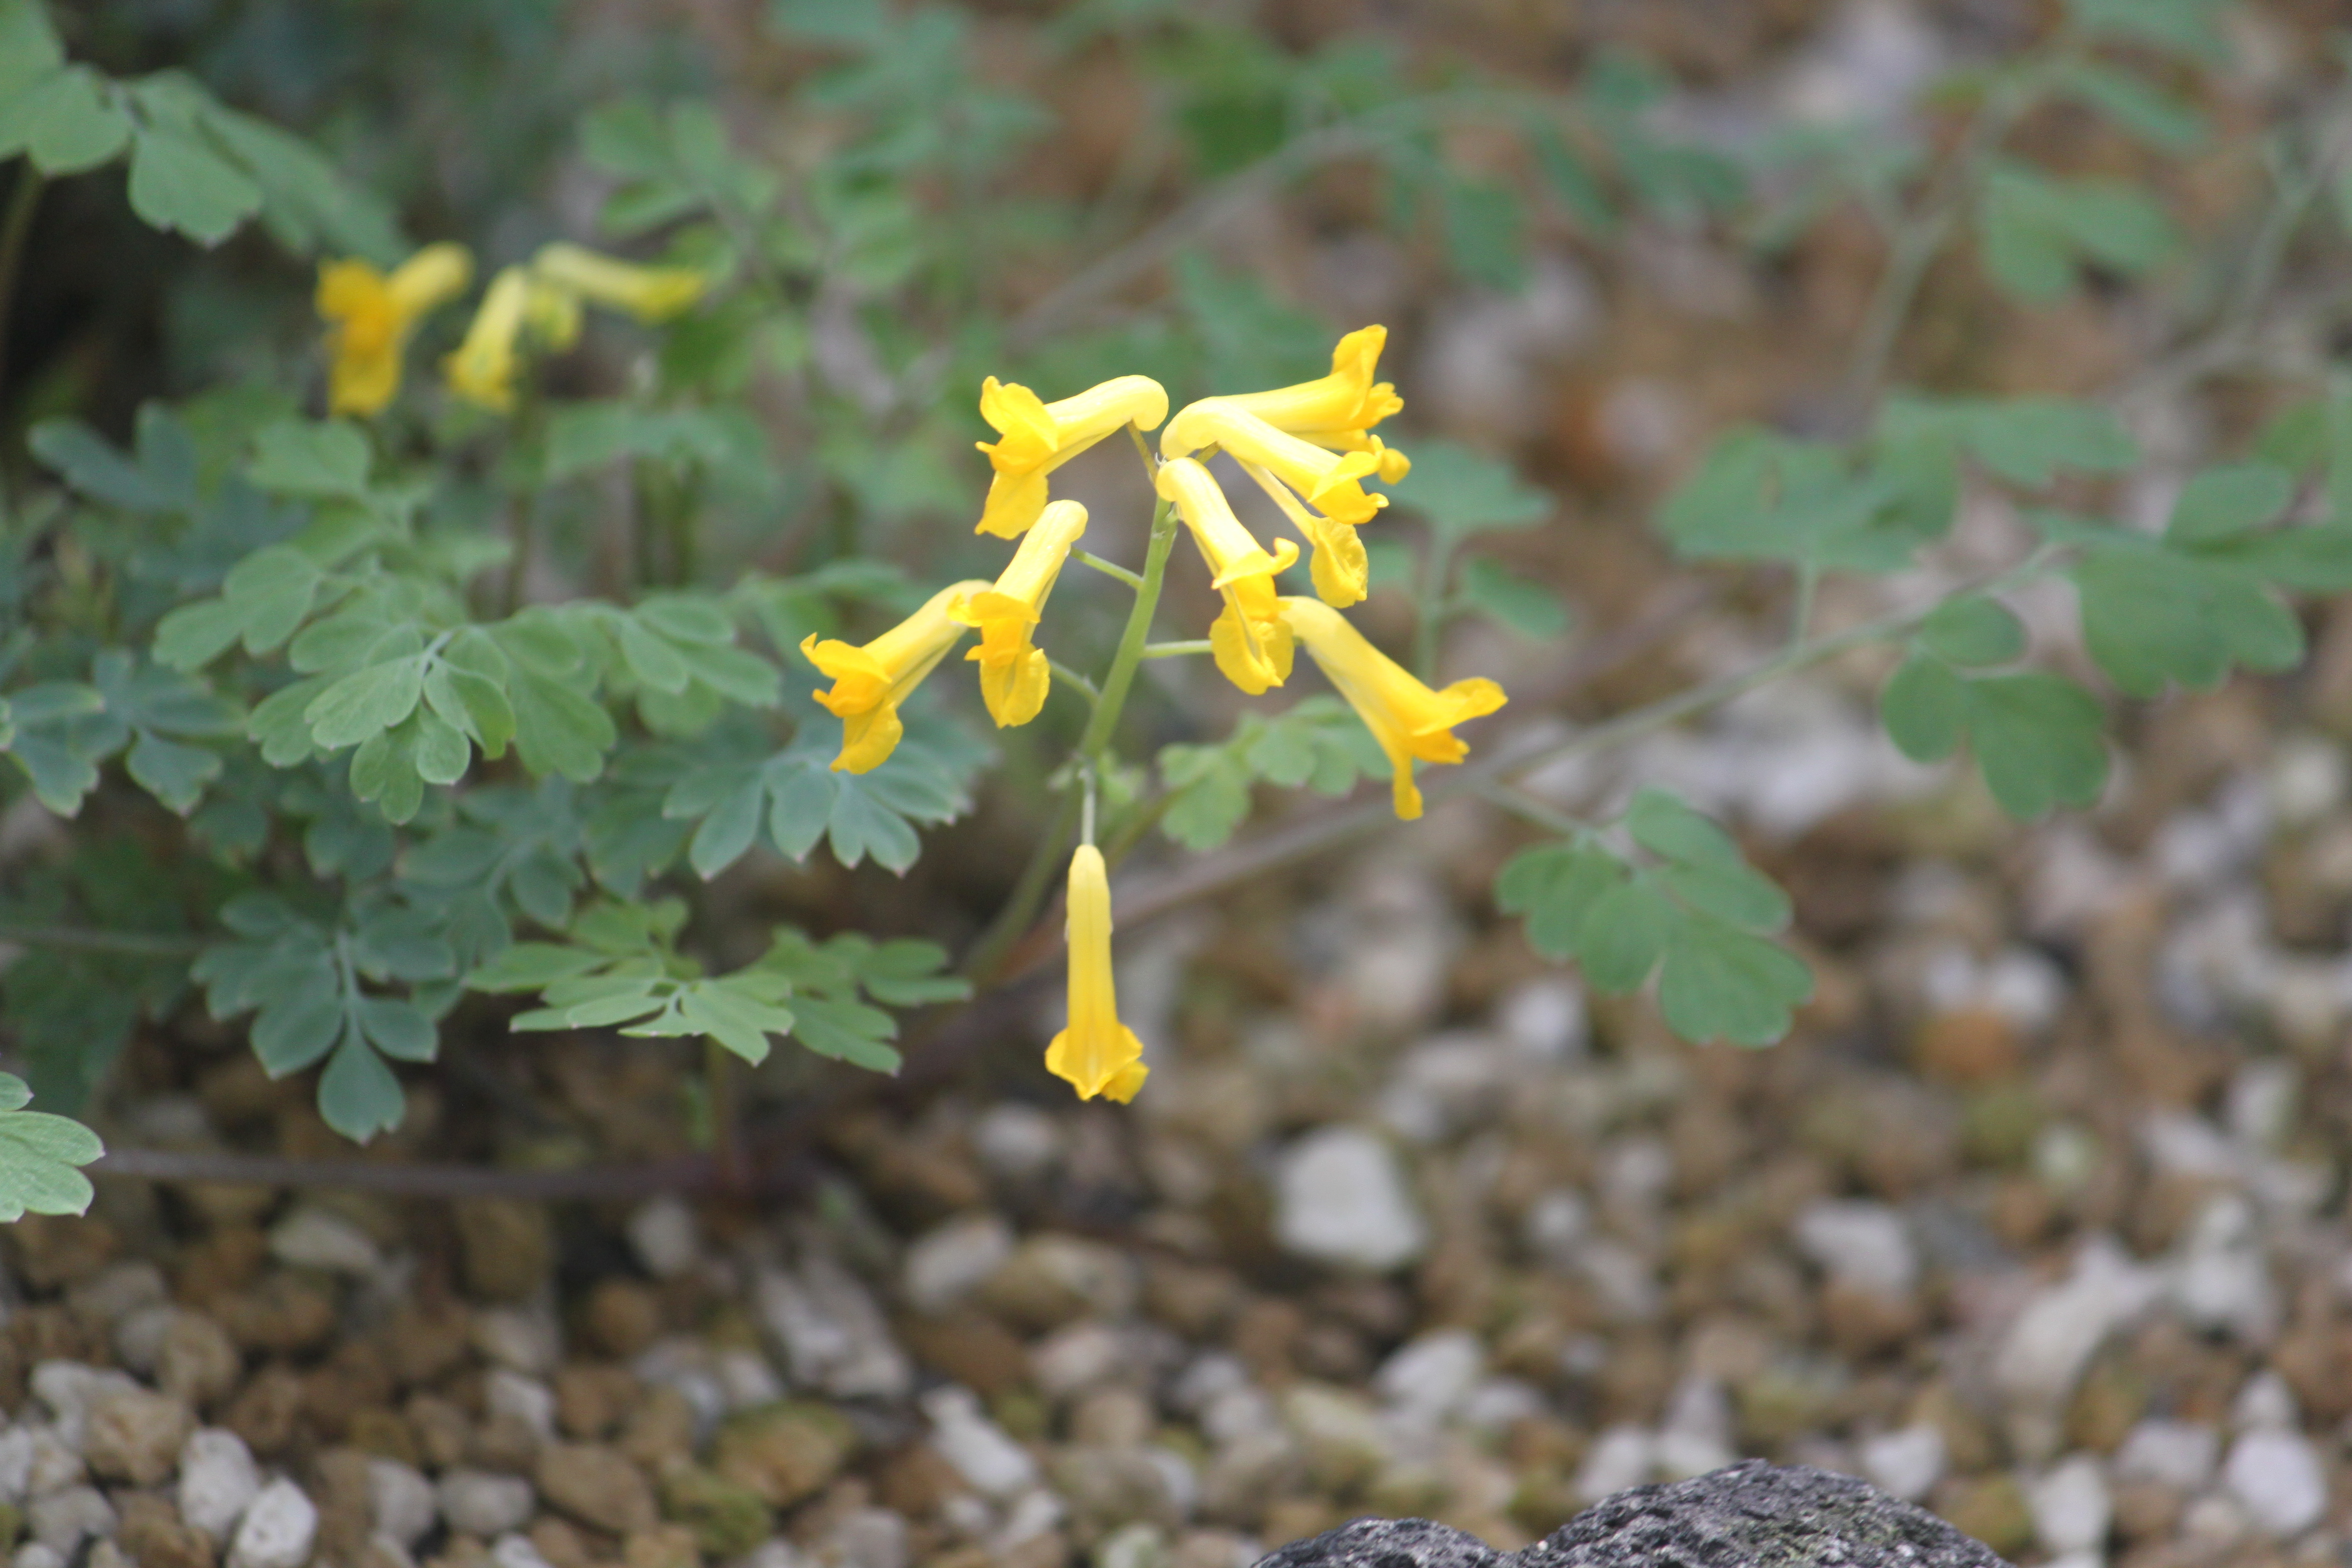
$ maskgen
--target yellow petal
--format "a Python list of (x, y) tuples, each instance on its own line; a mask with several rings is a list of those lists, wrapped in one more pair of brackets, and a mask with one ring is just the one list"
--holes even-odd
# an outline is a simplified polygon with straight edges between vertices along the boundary
[(1386, 504), (1386, 498), (1365, 493), (1357, 481), (1379, 470), (1381, 458), (1369, 450), (1335, 453), (1279, 429), (1231, 401), (1211, 397), (1188, 405), (1167, 424), (1160, 442), (1162, 456), (1173, 459), (1215, 445), (1243, 462), (1262, 467), (1335, 521), (1354, 524), (1367, 521)]
[(1027, 387), (987, 378), (983, 384), (980, 412), (1003, 438), (978, 446), (989, 457), (995, 474), (977, 531), (1015, 538), (1034, 523), (1046, 503), (1046, 475), (1108, 436), (1130, 424), (1149, 431), (1166, 417), (1167, 395), (1159, 384), (1144, 376), (1125, 376), (1103, 383), (1074, 396), (1045, 405)]
[(513, 380), (517, 367), (517, 341), (524, 324), (531, 287), (528, 273), (520, 267), (504, 268), (493, 280), (459, 348), (445, 360), (446, 373), (452, 390), (463, 398), (497, 412), (510, 412), (514, 401)]
[(1111, 912), (1106, 865), (1097, 847), (1087, 843), (1073, 852), (1067, 882), (1068, 1023), (1049, 1043), (1045, 1062), (1050, 1071), (1070, 1082), (1082, 1100), (1105, 1095), (1122, 1102), (1130, 1100), (1145, 1078), (1140, 1040), (1118, 1020), (1111, 956)]
[(965, 628), (951, 616), (954, 605), (992, 585), (985, 583), (964, 581), (942, 588), (910, 616), (862, 647), (810, 636), (800, 645), (803, 655), (835, 682), (832, 689), (814, 692), (814, 700), (845, 721), (844, 749), (832, 766), (837, 770), (863, 773), (887, 759), (904, 732), (896, 710), (961, 637)]
[(539, 279), (598, 304), (621, 310), (649, 324), (666, 321), (692, 307), (709, 289), (710, 279), (698, 269), (677, 267), (644, 267), (604, 256), (568, 242), (546, 245), (532, 260), (532, 269)]

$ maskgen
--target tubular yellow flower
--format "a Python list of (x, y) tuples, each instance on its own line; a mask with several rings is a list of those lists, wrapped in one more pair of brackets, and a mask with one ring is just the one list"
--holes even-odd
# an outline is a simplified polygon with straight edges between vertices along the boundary
[(1234, 515), (1220, 487), (1202, 463), (1185, 457), (1161, 465), (1156, 484), (1160, 495), (1175, 505), (1213, 574), (1212, 584), (1224, 596), (1224, 608), (1213, 626), (1210, 638), (1216, 665), (1239, 689), (1255, 696), (1286, 681), (1292, 663), (1291, 637), (1279, 618), (1275, 576), (1296, 562), (1298, 550), (1289, 540), (1280, 540), (1270, 556)]
[(1033, 645), (1033, 630), (1072, 547), (1086, 531), (1087, 510), (1076, 501), (1060, 500), (1047, 505), (995, 584), (953, 604), (948, 613), (957, 624), (980, 629), (982, 642), (965, 658), (981, 665), (982, 696), (999, 728), (1026, 724), (1039, 713), (1051, 687), (1047, 658)]
[(1458, 764), (1468, 753), (1468, 745), (1452, 733), (1452, 726), (1500, 709), (1507, 698), (1494, 680), (1475, 677), (1434, 691), (1379, 651), (1338, 612), (1314, 600), (1287, 596), (1279, 602), (1283, 618), (1336, 688), (1364, 721), (1392, 765), (1395, 808), (1399, 818), (1410, 820), (1422, 815), (1423, 802), (1412, 777), (1412, 761)]
[(542, 247), (531, 263), (534, 273), (547, 283), (598, 304), (625, 311), (646, 323), (657, 323), (679, 314), (698, 301), (709, 288), (710, 279), (697, 269), (680, 267), (644, 267), (614, 259), (568, 243), (554, 243)]
[(1070, 1082), (1083, 1100), (1101, 1095), (1122, 1104), (1130, 1101), (1148, 1076), (1139, 1039), (1118, 1020), (1110, 948), (1111, 908), (1105, 862), (1097, 847), (1087, 843), (1074, 852), (1067, 883), (1068, 1026), (1050, 1041), (1045, 1058), (1048, 1070)]
[(829, 690), (813, 692), (814, 699), (845, 721), (844, 745), (831, 767), (861, 774), (887, 761), (904, 733), (897, 709), (962, 636), (965, 628), (950, 616), (958, 600), (992, 586), (984, 581), (964, 581), (942, 589), (903, 622), (861, 647), (809, 635), (801, 645), (802, 654), (835, 683)]
[(403, 353), (416, 324), (426, 314), (460, 294), (471, 280), (472, 260), (465, 247), (445, 242), (424, 247), (387, 275), (364, 259), (348, 258), (321, 265), (315, 298), (316, 310), (330, 324), (330, 413), (373, 416), (389, 405), (400, 384)]
[(1219, 447), (1242, 461), (1265, 468), (1333, 521), (1352, 526), (1367, 521), (1386, 504), (1386, 498), (1364, 492), (1358, 481), (1380, 469), (1380, 455), (1370, 450), (1333, 453), (1279, 429), (1231, 399), (1209, 398), (1189, 405), (1170, 421), (1160, 442), (1164, 458), (1184, 457), (1211, 446)]
[(1384, 482), (1396, 483), (1410, 470), (1410, 459), (1368, 434), (1370, 428), (1402, 409), (1404, 401), (1396, 395), (1392, 384), (1373, 381), (1386, 338), (1386, 327), (1375, 324), (1347, 334), (1334, 349), (1331, 374), (1317, 380), (1271, 391), (1223, 397), (1283, 431), (1319, 446), (1342, 452), (1370, 451), (1379, 458), (1378, 472)]
[(1130, 422), (1148, 432), (1168, 416), (1166, 391), (1151, 378), (1138, 375), (1115, 378), (1071, 397), (1045, 405), (1028, 386), (985, 379), (979, 412), (1001, 437), (996, 443), (977, 443), (978, 449), (988, 454), (994, 471), (982, 515), (974, 531), (1006, 538), (1017, 537), (1034, 524), (1048, 500), (1047, 476), (1064, 463)]
[(493, 279), (458, 349), (446, 357), (445, 367), (450, 387), (458, 396), (496, 412), (510, 412), (514, 403), (513, 379), (517, 363), (517, 344), (526, 321), (532, 289), (529, 274), (520, 267), (504, 268)]
[(1369, 592), (1369, 556), (1353, 526), (1325, 517), (1307, 509), (1275, 475), (1257, 464), (1244, 461), (1243, 468), (1277, 504), (1313, 547), (1310, 574), (1318, 596), (1327, 604), (1340, 608), (1361, 601)]

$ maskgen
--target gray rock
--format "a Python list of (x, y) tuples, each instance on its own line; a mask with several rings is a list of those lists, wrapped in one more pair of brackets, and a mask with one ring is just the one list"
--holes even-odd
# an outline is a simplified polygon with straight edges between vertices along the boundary
[(1860, 1480), (1802, 1467), (1778, 1468), (1755, 1459), (1695, 1479), (1622, 1491), (1583, 1511), (1551, 1536), (1518, 1552), (1504, 1554), (1450, 1527), (1425, 1521), (1360, 1520), (1333, 1531), (1284, 1547), (1261, 1561), (1258, 1568), (2005, 1568), (1995, 1553), (1916, 1506), (1899, 1501)]

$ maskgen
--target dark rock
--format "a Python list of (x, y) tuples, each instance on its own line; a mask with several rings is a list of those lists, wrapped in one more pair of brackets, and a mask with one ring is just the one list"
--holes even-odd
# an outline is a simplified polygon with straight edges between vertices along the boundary
[(1801, 1467), (1780, 1468), (1750, 1460), (1689, 1481), (1628, 1489), (1589, 1508), (1545, 1540), (1517, 1553), (1499, 1553), (1472, 1536), (1428, 1521), (1363, 1520), (1281, 1549), (1262, 1561), (1258, 1568), (2006, 1568), (1996, 1553), (1916, 1506), (1898, 1501), (1860, 1480)]

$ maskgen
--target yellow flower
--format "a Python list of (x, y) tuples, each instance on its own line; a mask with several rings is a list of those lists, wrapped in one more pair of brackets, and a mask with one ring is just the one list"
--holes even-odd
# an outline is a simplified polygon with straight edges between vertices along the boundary
[(698, 269), (680, 267), (644, 267), (610, 258), (570, 243), (554, 243), (542, 247), (531, 263), (534, 273), (547, 283), (600, 305), (621, 310), (649, 324), (673, 318), (700, 300), (711, 280)]
[(471, 279), (471, 255), (461, 246), (446, 242), (424, 247), (387, 275), (364, 259), (348, 258), (321, 265), (315, 298), (317, 310), (330, 324), (330, 409), (332, 414), (374, 415), (389, 405), (400, 384), (403, 353), (418, 321), (463, 291)]
[(1224, 595), (1224, 608), (1212, 628), (1210, 639), (1217, 667), (1241, 689), (1255, 696), (1285, 682), (1292, 663), (1291, 637), (1279, 618), (1275, 576), (1297, 561), (1297, 546), (1287, 540), (1279, 540), (1271, 556), (1234, 516), (1220, 487), (1202, 465), (1188, 457), (1162, 464), (1156, 482), (1160, 494), (1175, 504), (1212, 572), (1212, 584)]
[(1468, 745), (1452, 733), (1452, 726), (1497, 710), (1507, 700), (1502, 689), (1493, 680), (1475, 677), (1434, 691), (1374, 647), (1338, 612), (1312, 599), (1287, 596), (1280, 601), (1281, 616), (1332, 683), (1363, 720), (1392, 765), (1395, 808), (1400, 818), (1411, 820), (1422, 815), (1423, 802), (1412, 778), (1412, 761), (1458, 764), (1467, 754)]
[(1313, 572), (1318, 595), (1336, 606), (1361, 600), (1368, 587), (1368, 563), (1353, 529), (1386, 505), (1386, 497), (1366, 493), (1358, 481), (1380, 470), (1384, 452), (1370, 448), (1337, 454), (1278, 428), (1234, 400), (1213, 397), (1190, 405), (1170, 420), (1160, 443), (1164, 456), (1173, 458), (1214, 446), (1232, 455), (1282, 506), (1316, 548)]
[(948, 612), (954, 622), (980, 629), (982, 643), (965, 656), (981, 666), (982, 691), (991, 715), (1000, 728), (1025, 724), (1039, 713), (1051, 687), (1047, 658), (1033, 645), (1032, 633), (1074, 542), (1085, 533), (1087, 510), (1076, 501), (1062, 500), (1048, 504), (995, 584), (954, 604)]
[(989, 456), (994, 473), (977, 531), (1005, 538), (1018, 537), (1036, 521), (1048, 499), (1047, 474), (1129, 422), (1147, 431), (1157, 427), (1167, 416), (1167, 395), (1158, 383), (1145, 376), (1123, 376), (1049, 405), (1027, 387), (988, 377), (982, 388), (979, 412), (1002, 438), (977, 446)]
[(1068, 1026), (1051, 1040), (1045, 1058), (1047, 1069), (1071, 1083), (1083, 1100), (1102, 1095), (1120, 1103), (1130, 1101), (1148, 1076), (1139, 1039), (1118, 1020), (1110, 948), (1111, 913), (1107, 871), (1100, 851), (1090, 844), (1079, 846), (1071, 861), (1067, 887)]
[(967, 580), (940, 590), (905, 621), (860, 647), (811, 634), (800, 646), (803, 656), (835, 682), (830, 690), (814, 692), (814, 699), (845, 721), (844, 748), (832, 764), (833, 770), (864, 773), (887, 760), (904, 732), (896, 710), (962, 636), (965, 628), (950, 616), (950, 609), (963, 597), (991, 589), (989, 583)]
[(576, 296), (545, 282), (528, 268), (512, 265), (498, 272), (458, 348), (445, 360), (445, 371), (452, 390), (465, 399), (498, 413), (510, 413), (514, 405), (514, 380), (523, 342), (558, 350), (570, 348), (580, 336), (580, 309)]
[(1404, 406), (1391, 384), (1373, 381), (1386, 338), (1386, 327), (1373, 324), (1345, 335), (1333, 351), (1331, 374), (1317, 380), (1271, 391), (1223, 397), (1277, 428), (1337, 451), (1370, 451), (1380, 458), (1379, 474), (1384, 482), (1394, 483), (1407, 476), (1411, 464), (1403, 453), (1388, 448), (1368, 430)]

